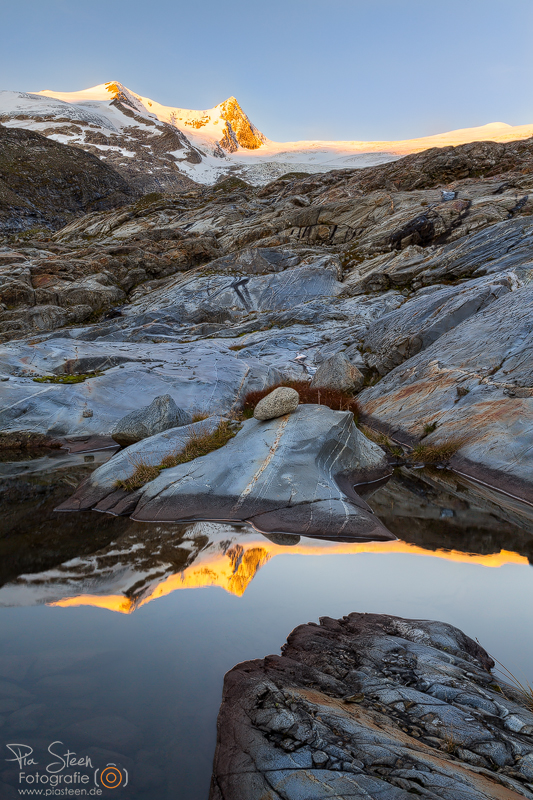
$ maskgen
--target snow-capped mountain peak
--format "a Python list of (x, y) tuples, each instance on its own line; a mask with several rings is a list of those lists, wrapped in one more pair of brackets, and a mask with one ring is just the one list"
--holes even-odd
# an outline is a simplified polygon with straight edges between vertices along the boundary
[(250, 120), (235, 97), (231, 96), (211, 109), (195, 110), (163, 105), (150, 98), (137, 94), (118, 81), (112, 81), (75, 92), (59, 92), (44, 90), (35, 93), (0, 91), (0, 123), (10, 127), (29, 128), (57, 141), (89, 151), (110, 164), (130, 182), (146, 191), (172, 191), (190, 187), (192, 182), (211, 183), (228, 174), (238, 175), (252, 183), (263, 184), (288, 172), (322, 172), (334, 169), (365, 167), (387, 162), (424, 149), (484, 140), (502, 142), (527, 138), (533, 135), (533, 125), (511, 126), (504, 123), (496, 123), (411, 140), (370, 142), (358, 141), (305, 141), (280, 143), (269, 140)]

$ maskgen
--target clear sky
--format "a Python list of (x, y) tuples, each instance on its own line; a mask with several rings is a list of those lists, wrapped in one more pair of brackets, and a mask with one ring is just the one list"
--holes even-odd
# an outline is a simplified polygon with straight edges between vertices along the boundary
[(372, 140), (409, 138), (498, 121), (515, 125), (533, 123), (533, 0), (3, 0), (0, 4), (0, 88), (33, 91), (42, 90), (73, 91), (112, 80), (166, 105), (206, 109), (234, 94), (251, 120), (270, 138), (278, 141), (315, 138)]

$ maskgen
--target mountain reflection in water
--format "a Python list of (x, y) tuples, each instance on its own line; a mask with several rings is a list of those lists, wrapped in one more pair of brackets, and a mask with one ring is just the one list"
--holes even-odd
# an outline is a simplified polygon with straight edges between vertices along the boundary
[(451, 561), (476, 563), (490, 568), (510, 563), (526, 564), (533, 559), (533, 536), (511, 522), (496, 515), (494, 507), (468, 495), (463, 488), (453, 493), (426, 476), (397, 475), (368, 498), (377, 515), (400, 539), (392, 542), (338, 542), (287, 535), (265, 536), (249, 528), (206, 522), (178, 525), (143, 524), (91, 512), (80, 514), (57, 514), (53, 509), (61, 496), (71, 491), (74, 477), (56, 475), (54, 479), (41, 475), (16, 482), (3, 493), (4, 524), (8, 529), (0, 541), (4, 567), (0, 606), (47, 604), (64, 607), (88, 605), (128, 614), (144, 605), (177, 590), (217, 586), (240, 598), (261, 568), (278, 555), (319, 556), (366, 553), (406, 553), (412, 555), (431, 555)]
[[(282, 535), (264, 536), (250, 528), (216, 524), (160, 525), (95, 513), (57, 513), (53, 511), (94, 468), (81, 457), (56, 458), (53, 472), (39, 459), (18, 464), (14, 475), (10, 463), (0, 463), (0, 603), (0, 675), (3, 692), (10, 681), (13, 697), (1, 697), (3, 742), (23, 742), (43, 754), (51, 741), (60, 741), (71, 751), (89, 755), (100, 768), (109, 761), (127, 768), (132, 782), (113, 793), (117, 800), (198, 800), (208, 795), (223, 674), (238, 662), (278, 651), (293, 627), (324, 615), (338, 617), (353, 611), (381, 612), (414, 618), (442, 619), (476, 637), (503, 663), (532, 681), (533, 646), (527, 636), (533, 593), (533, 541), (531, 520), (513, 508), (505, 508), (457, 483), (453, 475), (414, 472), (397, 475), (366, 499), (387, 528), (399, 537), (399, 541), (346, 543)], [(0, 797), (16, 797), (18, 773), (10, 762), (0, 762)]]

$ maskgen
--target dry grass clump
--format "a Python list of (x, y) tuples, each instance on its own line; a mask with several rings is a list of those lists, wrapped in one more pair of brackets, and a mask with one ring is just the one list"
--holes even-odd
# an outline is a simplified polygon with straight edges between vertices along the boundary
[(447, 462), (460, 448), (466, 444), (467, 440), (465, 437), (451, 437), (443, 441), (433, 444), (425, 444), (419, 443), (413, 448), (410, 454), (410, 459), (414, 461), (424, 462), (426, 464), (433, 464)]
[(365, 436), (393, 455), (399, 458), (403, 457), (403, 451), (401, 447), (394, 443), (392, 439), (382, 432), (377, 431), (365, 424), (360, 424), (358, 427)]
[(347, 392), (326, 388), (311, 388), (309, 382), (302, 380), (294, 380), (274, 385), (262, 390), (248, 392), (243, 401), (241, 411), (242, 417), (249, 418), (253, 416), (253, 412), (258, 402), (277, 388), (282, 387), (294, 388), (298, 393), (301, 403), (317, 404), (324, 405), (334, 410), (351, 411), (357, 421), (360, 409), (356, 398)]
[(161, 471), (188, 462), (205, 455), (223, 446), (236, 435), (238, 429), (228, 421), (224, 421), (213, 431), (201, 430), (192, 432), (185, 446), (182, 450), (164, 457), (158, 465), (149, 465), (144, 462), (141, 456), (132, 456), (131, 462), (135, 468), (134, 473), (128, 478), (124, 480), (119, 480), (115, 483), (115, 487), (130, 492), (138, 489), (158, 477)]
[(208, 418), (209, 416), (210, 415), (204, 412), (196, 412), (192, 417), (192, 421), (191, 425), (197, 422), (202, 421)]
[[(498, 660), (491, 656), (495, 662), (500, 666), (495, 669), (502, 674), (505, 680), (513, 690), (514, 698), (509, 698), (517, 700), (523, 704), (528, 710), (533, 711), (533, 686), (527, 680), (521, 681), (506, 667)], [(492, 688), (496, 688), (505, 696), (505, 688), (498, 684)]]

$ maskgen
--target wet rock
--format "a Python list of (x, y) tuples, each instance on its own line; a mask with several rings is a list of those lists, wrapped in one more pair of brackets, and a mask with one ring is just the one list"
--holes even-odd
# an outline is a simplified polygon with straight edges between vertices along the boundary
[(299, 396), (296, 390), (286, 387), (278, 387), (259, 401), (254, 410), (254, 418), (258, 420), (269, 420), (291, 413), (297, 409), (299, 402)]
[[(112, 431), (112, 438), (124, 448), (143, 439), (172, 428), (190, 424), (193, 416), (177, 406), (171, 396), (167, 394), (154, 398), (150, 405), (130, 413), (121, 419)], [(88, 416), (85, 411), (82, 416)]]
[(344, 354), (338, 353), (325, 360), (321, 363), (312, 379), (311, 384), (311, 388), (327, 388), (345, 392), (355, 393), (363, 387), (364, 381), (364, 377), (357, 367), (352, 364)]
[(125, 481), (134, 474), (137, 464), (142, 463), (151, 466), (159, 465), (166, 457), (180, 452), (192, 436), (213, 432), (225, 418), (214, 416), (192, 424), (176, 427), (144, 439), (131, 445), (95, 470), (75, 493), (72, 497), (59, 506), (60, 511), (88, 510), (110, 496), (109, 506), (114, 506), (119, 498), (123, 498), (128, 494), (123, 490), (116, 491), (116, 481)]
[[(398, 800), (418, 795), (446, 800), (499, 798), (509, 800), (533, 796), (528, 784), (533, 743), (528, 732), (533, 731), (533, 714), (514, 699), (512, 689), (497, 690), (490, 670), (495, 664), (480, 646), (455, 627), (444, 623), (354, 612), (338, 620), (325, 617), (318, 624), (301, 625), (292, 632), (280, 655), (242, 663), (226, 674), (219, 718), (210, 800), (258, 800), (264, 796), (294, 800), (303, 797), (351, 797), (372, 800)], [(352, 696), (358, 696), (358, 702), (342, 702)], [(516, 716), (514, 728), (505, 721)]]
[[(339, 540), (377, 539), (388, 540), (391, 536), (355, 491), (352, 485), (391, 474), (382, 450), (362, 435), (355, 426), (352, 413), (333, 411), (323, 406), (301, 405), (292, 414), (268, 421), (246, 420), (237, 435), (221, 448), (193, 461), (163, 470), (157, 478), (129, 496), (123, 491), (114, 489), (113, 476), (125, 468), (124, 454), (119, 454), (93, 473), (91, 480), (77, 491), (73, 499), (62, 506), (63, 510), (92, 507), (115, 514), (129, 513), (136, 521), (182, 521), (198, 519), (250, 522), (257, 529), (266, 533), (282, 533), (329, 537)], [(134, 445), (137, 457), (142, 457), (145, 444), (149, 455), (152, 439)]]
[(32, 696), (24, 689), (20, 687), (15, 683), (6, 680), (0, 679), (0, 697), (5, 698), (10, 698), (19, 699), (28, 698)]

